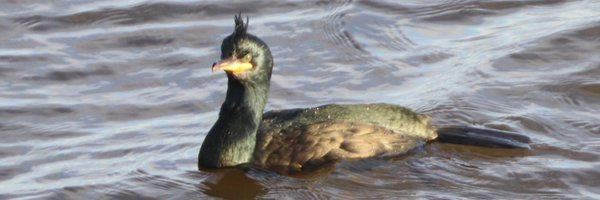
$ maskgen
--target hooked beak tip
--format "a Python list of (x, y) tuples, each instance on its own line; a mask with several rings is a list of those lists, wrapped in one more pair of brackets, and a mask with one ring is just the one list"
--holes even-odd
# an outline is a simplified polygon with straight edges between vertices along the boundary
[(218, 70), (216, 66), (217, 64), (217, 62), (215, 62), (212, 64), (211, 71), (214, 72)]

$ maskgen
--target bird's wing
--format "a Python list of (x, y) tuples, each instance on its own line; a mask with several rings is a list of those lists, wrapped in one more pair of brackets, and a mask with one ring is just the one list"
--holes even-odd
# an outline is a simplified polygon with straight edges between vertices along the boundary
[(292, 126), (282, 129), (273, 129), (269, 132), (262, 133), (260, 141), (255, 150), (255, 163), (268, 168), (287, 169), (287, 171), (299, 171), (313, 168), (329, 163), (344, 159), (354, 159), (402, 154), (418, 145), (423, 140), (408, 136), (406, 134), (392, 131), (381, 126), (370, 124), (345, 121), (326, 121), (315, 123)]

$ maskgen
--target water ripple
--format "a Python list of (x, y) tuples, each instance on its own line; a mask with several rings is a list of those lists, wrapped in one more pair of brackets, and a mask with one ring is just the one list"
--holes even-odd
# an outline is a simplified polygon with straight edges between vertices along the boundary
[[(0, 199), (150, 199), (263, 198), (326, 199), (387, 198), (466, 199), (523, 198), (598, 199), (597, 182), (600, 153), (600, 102), (600, 59), (597, 55), (600, 44), (600, 4), (590, 1), (542, 0), (515, 1), (451, 0), (425, 1), (336, 1), (192, 2), (185, 0), (171, 2), (123, 1), (108, 0), (100, 2), (82, 1), (0, 1), (0, 123), (0, 184)], [(384, 102), (403, 105), (431, 115), (436, 123), (479, 126), (519, 132), (533, 138), (532, 151), (504, 150), (431, 143), (398, 157), (341, 162), (316, 173), (284, 175), (258, 169), (196, 171), (197, 149), (215, 120), (224, 97), (227, 80), (223, 72), (211, 73), (209, 66), (219, 58), (219, 44), (233, 29), (232, 15), (241, 11), (250, 17), (250, 30), (269, 44), (276, 59), (268, 108), (288, 108), (314, 106), (327, 103), (353, 103)]]

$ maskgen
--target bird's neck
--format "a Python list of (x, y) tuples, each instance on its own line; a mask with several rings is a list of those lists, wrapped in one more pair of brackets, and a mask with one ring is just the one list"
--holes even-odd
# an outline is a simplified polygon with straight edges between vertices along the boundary
[(237, 81), (230, 79), (228, 85), (227, 96), (221, 108), (218, 119), (205, 138), (200, 151), (198, 165), (203, 168), (211, 168), (230, 167), (250, 162), (255, 147), (257, 131), (261, 121), (264, 108), (266, 104), (268, 96), (269, 84), (243, 84)]

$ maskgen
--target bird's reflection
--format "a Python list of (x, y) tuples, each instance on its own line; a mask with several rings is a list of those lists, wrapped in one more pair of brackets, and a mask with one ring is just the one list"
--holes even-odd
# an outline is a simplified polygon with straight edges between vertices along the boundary
[(247, 176), (243, 170), (235, 169), (228, 169), (226, 170), (221, 170), (213, 172), (214, 176), (208, 178), (203, 181), (205, 188), (203, 192), (207, 195), (214, 197), (226, 199), (256, 199), (256, 197), (266, 194), (266, 191), (263, 185), (262, 185), (257, 181)]

